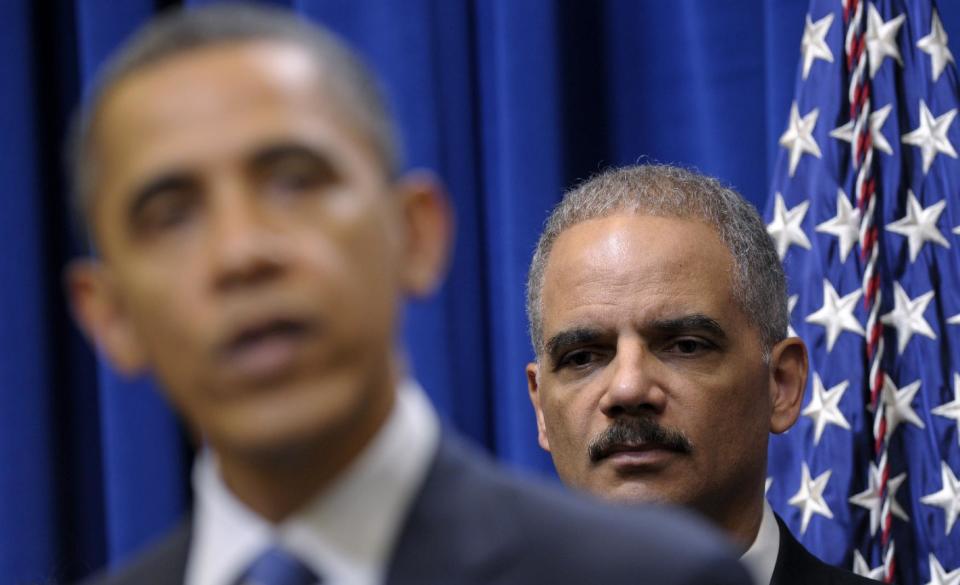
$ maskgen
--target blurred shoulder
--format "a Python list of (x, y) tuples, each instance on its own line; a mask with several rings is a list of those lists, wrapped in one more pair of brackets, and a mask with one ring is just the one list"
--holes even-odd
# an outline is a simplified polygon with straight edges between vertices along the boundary
[[(504, 583), (580, 583), (585, 582), (682, 584), (691, 583), (748, 583), (747, 578), (729, 545), (715, 530), (685, 511), (647, 506), (613, 506), (532, 478), (523, 478), (499, 468), (485, 455), (449, 433), (442, 439), (436, 460), (415, 503), (397, 554), (418, 557), (417, 550), (442, 550), (452, 575), (456, 561), (462, 570), (502, 576), (477, 582)], [(430, 583), (427, 574), (419, 577)]]

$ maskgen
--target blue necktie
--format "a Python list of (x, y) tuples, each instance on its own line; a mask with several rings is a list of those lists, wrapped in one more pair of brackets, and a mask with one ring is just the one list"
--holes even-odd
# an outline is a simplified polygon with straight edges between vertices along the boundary
[(274, 546), (267, 549), (256, 558), (238, 581), (237, 585), (319, 585), (323, 582), (317, 575), (298, 558), (281, 548)]

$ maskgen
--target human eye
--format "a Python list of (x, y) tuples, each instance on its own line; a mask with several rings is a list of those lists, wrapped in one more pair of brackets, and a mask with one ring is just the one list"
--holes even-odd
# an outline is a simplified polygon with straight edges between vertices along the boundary
[(560, 365), (568, 365), (578, 367), (586, 365), (592, 361), (593, 357), (591, 352), (584, 350), (578, 350), (570, 353), (563, 357), (560, 361)]
[(319, 192), (336, 181), (337, 175), (329, 161), (325, 158), (300, 147), (284, 147), (271, 150), (257, 161), (258, 174), (266, 192), (272, 195), (283, 196), (294, 196), (307, 195)]
[(581, 348), (570, 351), (563, 354), (556, 360), (556, 370), (567, 370), (578, 371), (587, 370), (600, 364), (604, 359), (603, 353), (594, 349), (586, 348)]
[(199, 193), (194, 182), (184, 179), (171, 179), (159, 181), (148, 186), (136, 197), (130, 211), (130, 223), (135, 234), (144, 237), (159, 235), (176, 229), (190, 222), (198, 211), (199, 203)]
[(324, 175), (319, 169), (305, 161), (287, 161), (276, 165), (266, 173), (266, 184), (272, 192), (280, 194), (293, 194), (309, 192), (313, 191), (324, 183)]
[(663, 349), (668, 353), (676, 354), (686, 356), (696, 356), (707, 352), (715, 348), (715, 345), (704, 339), (692, 337), (681, 337), (667, 342)]

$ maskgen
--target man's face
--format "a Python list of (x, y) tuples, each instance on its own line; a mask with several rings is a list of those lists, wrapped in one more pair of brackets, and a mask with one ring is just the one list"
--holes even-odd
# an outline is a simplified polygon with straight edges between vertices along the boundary
[(368, 141), (350, 125), (350, 117), (325, 86), (324, 72), (302, 49), (278, 43), (248, 42), (203, 48), (169, 58), (125, 78), (107, 96), (97, 122), (94, 230), (102, 260), (76, 270), (72, 286), (79, 311), (113, 361), (124, 371), (153, 370), (176, 407), (217, 448), (267, 453), (369, 424), (368, 418), (390, 406), (390, 359), (397, 302), (407, 275), (404, 211)]
[(540, 445), (550, 452), (563, 482), (613, 500), (629, 502), (658, 501), (690, 506), (716, 519), (747, 496), (757, 501), (763, 482), (768, 434), (771, 428), (771, 373), (763, 361), (758, 332), (748, 321), (731, 293), (732, 257), (712, 227), (694, 220), (621, 214), (579, 223), (560, 234), (549, 256), (544, 277), (542, 300), (543, 333), (547, 348), (538, 363), (528, 366), (528, 381), (538, 421)]

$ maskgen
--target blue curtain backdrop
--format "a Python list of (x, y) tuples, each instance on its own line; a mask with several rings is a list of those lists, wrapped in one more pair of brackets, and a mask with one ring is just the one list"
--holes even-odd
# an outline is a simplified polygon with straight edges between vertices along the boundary
[[(446, 418), (512, 466), (549, 473), (550, 461), (538, 448), (522, 369), (531, 356), (523, 307), (525, 271), (543, 219), (566, 187), (605, 166), (648, 159), (692, 165), (735, 186), (762, 210), (796, 81), (799, 47), (808, 0), (632, 0), (597, 2), (518, 0), (304, 0), (279, 2), (338, 31), (361, 52), (380, 75), (406, 140), (407, 165), (434, 168), (446, 181), (456, 206), (459, 231), (455, 257), (447, 284), (433, 301), (409, 306), (405, 336), (416, 374)], [(61, 286), (61, 266), (78, 248), (68, 217), (60, 148), (68, 115), (99, 63), (138, 25), (171, 2), (143, 0), (4, 0), (0, 5), (0, 186), (0, 319), (0, 584), (69, 582), (106, 563), (117, 564), (169, 526), (188, 504), (189, 448), (169, 411), (148, 380), (122, 381), (96, 360), (71, 324)], [(941, 12), (955, 55), (960, 55), (960, 5), (942, 1)]]

